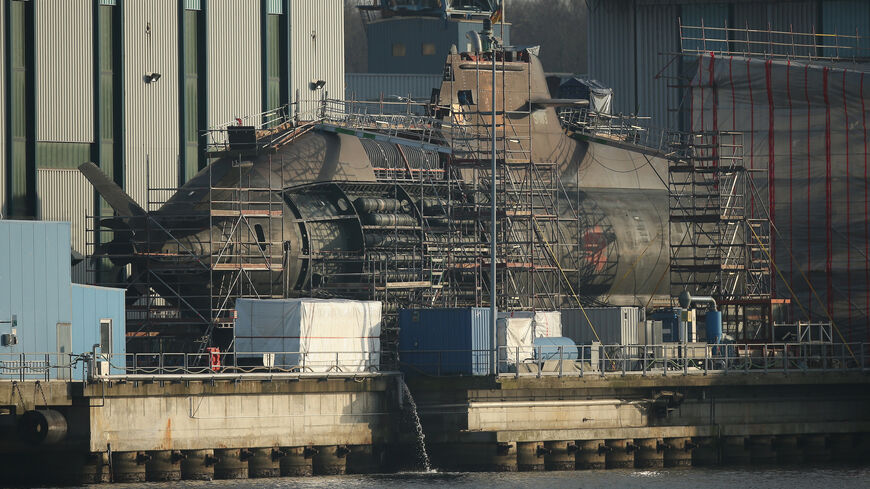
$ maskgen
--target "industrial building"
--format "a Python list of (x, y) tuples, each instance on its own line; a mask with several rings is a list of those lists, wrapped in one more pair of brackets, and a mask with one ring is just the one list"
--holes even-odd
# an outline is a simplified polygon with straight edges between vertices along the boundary
[[(870, 333), (870, 265), (867, 261), (867, 145), (863, 83), (870, 54), (870, 5), (863, 1), (762, 1), (758, 2), (638, 1), (589, 1), (589, 75), (613, 88), (613, 113), (648, 115), (643, 124), (656, 134), (658, 129), (707, 136), (709, 142), (728, 145), (727, 156), (708, 152), (706, 156), (751, 175), (734, 205), (761, 212), (757, 217), (770, 225), (770, 236), (756, 252), (770, 255), (771, 296), (791, 301), (777, 321), (797, 320), (832, 321), (841, 332), (840, 341), (858, 341)], [(721, 228), (684, 216), (674, 219), (674, 207), (704, 200), (701, 179), (691, 183), (671, 171), (671, 242), (681, 241), (685, 231), (697, 254), (672, 260), (672, 284), (698, 285), (696, 271), (703, 267), (704, 240), (722, 240)]]
[[(72, 221), (73, 249), (83, 256), (93, 250), (85, 216), (110, 214), (75, 168), (85, 161), (94, 162), (124, 188), (142, 207), (157, 206), (169, 196), (159, 188), (175, 189), (206, 165), (207, 129), (283, 106), (298, 95), (301, 100), (317, 99), (327, 92), (343, 95), (344, 71), (343, 1), (339, 0), (183, 0), (73, 0), (61, 2), (12, 0), (4, 2), (0, 18), (0, 51), (4, 52), (0, 76), (0, 142), (5, 164), (0, 176), (0, 213), (5, 218), (35, 218)], [(85, 283), (95, 280), (83, 262), (73, 272), (74, 280)]]
[(82, 369), (68, 368), (76, 356), (96, 351), (123, 368), (126, 349), (125, 334), (125, 290), (70, 283), (70, 224), (65, 222), (46, 222), (2, 220), (0, 224), (0, 378), (23, 378), (21, 370), (26, 367), (31, 370), (26, 378), (69, 378), (70, 371)]
[[(655, 125), (676, 129), (685, 127), (688, 108), (679, 78), (684, 67), (680, 57), (684, 48), (690, 52), (704, 45), (702, 40), (692, 40), (681, 45), (680, 23), (687, 26), (727, 27), (741, 31), (732, 35), (746, 40), (747, 30), (782, 31), (769, 46), (767, 36), (752, 32), (748, 33), (759, 54), (770, 49), (784, 54), (789, 36), (785, 33), (847, 34), (860, 37), (859, 44), (865, 48), (870, 47), (870, 4), (862, 0), (743, 0), (721, 1), (695, 0), (587, 0), (588, 10), (588, 75), (614, 89), (613, 112), (651, 116)], [(823, 52), (826, 41), (820, 37), (818, 50)]]

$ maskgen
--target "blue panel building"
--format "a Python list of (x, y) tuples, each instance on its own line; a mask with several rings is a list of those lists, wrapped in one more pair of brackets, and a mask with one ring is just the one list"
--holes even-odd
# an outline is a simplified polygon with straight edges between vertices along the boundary
[[(17, 369), (23, 353), (29, 366), (42, 362), (55, 366), (67, 363), (72, 356), (91, 351), (96, 343), (102, 353), (124, 354), (125, 350), (125, 290), (71, 284), (70, 222), (58, 222), (0, 220), (0, 376), (18, 376)], [(51, 378), (63, 375), (61, 369), (51, 369)]]

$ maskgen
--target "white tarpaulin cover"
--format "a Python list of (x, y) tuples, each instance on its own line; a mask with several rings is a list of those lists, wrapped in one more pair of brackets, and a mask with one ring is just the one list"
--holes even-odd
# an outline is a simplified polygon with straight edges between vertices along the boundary
[(341, 371), (361, 372), (377, 368), (379, 364), (381, 317), (381, 303), (376, 301), (354, 301), (350, 300), (301, 298), (269, 300), (239, 299), (235, 303), (238, 314), (235, 325), (235, 338), (236, 351), (239, 357), (260, 357), (265, 353), (282, 353), (274, 357), (274, 367), (284, 368), (297, 367), (303, 371), (323, 372), (335, 370), (336, 360)]
[(502, 363), (515, 364), (518, 352), (520, 361), (534, 357), (534, 351), (533, 342), (535, 337), (562, 337), (561, 315), (559, 311), (515, 311), (499, 313), (497, 328), (499, 346), (506, 346), (500, 352)]

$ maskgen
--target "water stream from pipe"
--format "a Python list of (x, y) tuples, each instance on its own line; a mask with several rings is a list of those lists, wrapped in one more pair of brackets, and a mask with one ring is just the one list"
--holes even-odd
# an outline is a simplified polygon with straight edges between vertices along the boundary
[(402, 380), (403, 397), (408, 401), (410, 409), (410, 413), (415, 426), (417, 438), (416, 441), (418, 456), (424, 472), (433, 472), (425, 443), (425, 437), (419, 416), (416, 403), (406, 383)]

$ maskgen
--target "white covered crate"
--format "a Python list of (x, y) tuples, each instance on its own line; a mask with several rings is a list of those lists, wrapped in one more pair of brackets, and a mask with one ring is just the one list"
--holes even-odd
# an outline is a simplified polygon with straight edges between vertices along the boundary
[(512, 365), (517, 362), (517, 357), (521, 363), (530, 359), (534, 358), (534, 338), (547, 337), (558, 337), (562, 335), (561, 316), (560, 311), (512, 311), (499, 313), (499, 318), (497, 324), (498, 342), (500, 349), (499, 354), (501, 363)]
[(235, 324), (235, 348), (238, 358), (264, 358), (264, 364), (271, 364), (276, 369), (292, 369), (304, 372), (327, 372), (331, 371), (354, 372), (372, 371), (378, 368), (380, 355), (381, 303), (376, 301), (358, 301), (335, 299), (298, 298), (294, 299), (237, 299), (236, 306), (238, 315)]

